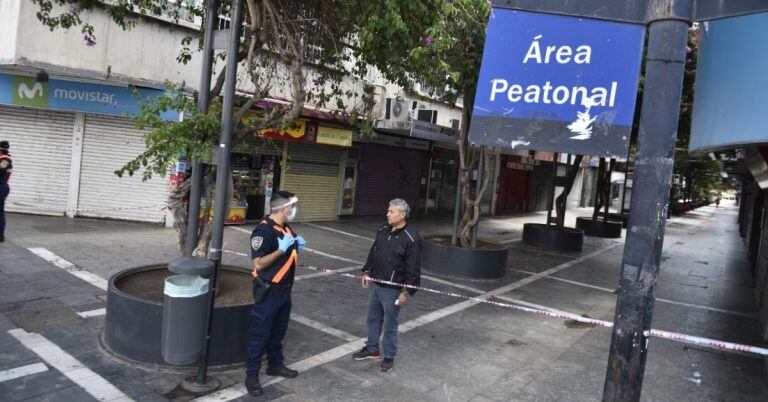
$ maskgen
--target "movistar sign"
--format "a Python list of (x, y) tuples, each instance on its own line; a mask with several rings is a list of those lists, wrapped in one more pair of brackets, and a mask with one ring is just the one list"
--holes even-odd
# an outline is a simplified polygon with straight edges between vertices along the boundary
[[(131, 88), (120, 86), (96, 84), (52, 79), (47, 82), (39, 82), (34, 77), (20, 76), (0, 73), (0, 104), (5, 104), (104, 114), (117, 115), (134, 115), (140, 111), (139, 98), (149, 98), (162, 95), (165, 91), (149, 88), (136, 88), (137, 98), (133, 93)], [(163, 114), (163, 118), (167, 120), (179, 120), (179, 112), (171, 111)]]

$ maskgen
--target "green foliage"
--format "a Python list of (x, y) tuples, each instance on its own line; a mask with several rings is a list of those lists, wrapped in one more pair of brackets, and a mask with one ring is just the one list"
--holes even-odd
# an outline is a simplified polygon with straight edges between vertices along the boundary
[[(208, 114), (199, 113), (195, 104), (180, 88), (176, 88), (169, 84), (171, 89), (163, 96), (140, 99), (141, 111), (135, 118), (137, 127), (149, 131), (144, 138), (146, 150), (127, 163), (114, 173), (120, 177), (127, 173), (130, 177), (142, 170), (142, 180), (148, 180), (155, 174), (164, 175), (167, 168), (178, 160), (179, 155), (187, 155), (189, 160), (198, 157), (205, 161), (209, 161), (211, 150), (220, 131), (221, 104), (217, 101), (212, 104)], [(165, 121), (160, 117), (162, 113), (170, 110), (183, 111), (185, 115), (184, 121), (179, 122)]]
[[(486, 2), (478, 0), (456, 0), (442, 2), (437, 12), (435, 23), (427, 29), (421, 46), (410, 51), (411, 71), (423, 78), (445, 102), (454, 103), (460, 96), (467, 96), (467, 99), (473, 100), (482, 59), (488, 20), (491, 16), (491, 9)], [(464, 105), (470, 109), (473, 105)]]

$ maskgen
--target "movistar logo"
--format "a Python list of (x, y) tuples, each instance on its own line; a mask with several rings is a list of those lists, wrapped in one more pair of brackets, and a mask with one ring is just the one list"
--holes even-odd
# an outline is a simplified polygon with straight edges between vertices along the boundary
[(42, 83), (38, 82), (34, 83), (31, 88), (26, 85), (28, 84), (21, 82), (18, 87), (18, 97), (23, 98), (32, 99), (38, 97), (42, 97), (44, 94), (44, 89)]
[(12, 95), (12, 100), (13, 104), (26, 106), (41, 107), (48, 107), (49, 103), (48, 88), (48, 82), (39, 82), (33, 77), (13, 76)]

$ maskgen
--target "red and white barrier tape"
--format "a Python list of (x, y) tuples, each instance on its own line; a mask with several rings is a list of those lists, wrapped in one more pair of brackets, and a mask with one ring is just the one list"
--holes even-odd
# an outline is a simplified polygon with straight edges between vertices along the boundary
[[(388, 281), (369, 278), (370, 282), (397, 286), (429, 293), (464, 299), (525, 312), (541, 316), (575, 321), (599, 327), (610, 328), (614, 326), (613, 322), (594, 319), (574, 314), (562, 312), (543, 310), (492, 300), (493, 294), (477, 297), (468, 296), (456, 293)], [(693, 345), (716, 349), (768, 356), (768, 349), (759, 347), (734, 343), (699, 337), (673, 332), (652, 329), (643, 333), (646, 337), (650, 336)], [(363, 275), (335, 271), (335, 270), (311, 266), (299, 265), (300, 268), (326, 273), (330, 275), (362, 280)], [(222, 249), (213, 249), (210, 251), (219, 251), (251, 258), (248, 254)]]

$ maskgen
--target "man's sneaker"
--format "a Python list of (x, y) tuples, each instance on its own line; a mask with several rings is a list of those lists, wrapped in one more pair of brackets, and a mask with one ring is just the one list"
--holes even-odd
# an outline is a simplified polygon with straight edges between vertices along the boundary
[(254, 375), (250, 375), (246, 377), (245, 384), (249, 395), (254, 396), (260, 396), (263, 394), (263, 390), (260, 384), (258, 374)]
[(377, 350), (377, 352), (372, 352), (367, 349), (367, 347), (363, 347), (361, 350), (353, 355), (353, 359), (359, 361), (365, 360), (368, 359), (378, 359), (380, 358), (380, 354)]
[(385, 358), (384, 358), (382, 363), (380, 367), (380, 371), (384, 372), (388, 372), (392, 370), (393, 368), (394, 363), (393, 359)]
[(279, 367), (273, 368), (267, 368), (266, 374), (270, 376), (279, 376), (287, 378), (294, 378), (298, 376), (298, 371), (290, 369), (283, 365)]

